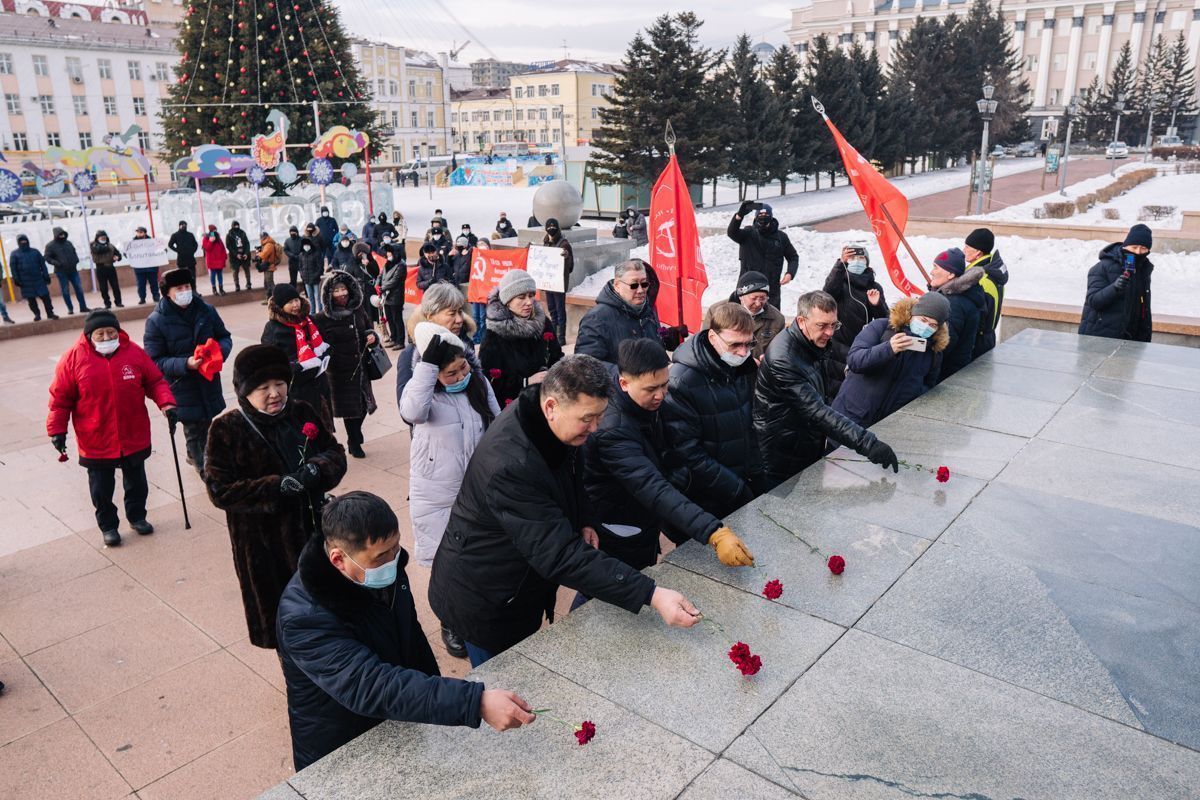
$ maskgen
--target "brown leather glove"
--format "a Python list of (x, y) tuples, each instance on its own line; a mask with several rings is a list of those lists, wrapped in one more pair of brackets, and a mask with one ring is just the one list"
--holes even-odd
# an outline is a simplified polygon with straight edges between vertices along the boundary
[(716, 550), (719, 561), (727, 567), (754, 566), (754, 558), (741, 539), (729, 527), (721, 527), (710, 536), (709, 544)]

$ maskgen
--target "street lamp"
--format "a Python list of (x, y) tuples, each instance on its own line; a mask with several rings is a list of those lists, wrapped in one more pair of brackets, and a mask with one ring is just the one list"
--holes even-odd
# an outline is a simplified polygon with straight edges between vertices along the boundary
[(1060, 196), (1066, 196), (1065, 188), (1067, 184), (1067, 171), (1073, 119), (1079, 112), (1079, 104), (1078, 97), (1073, 95), (1065, 110), (1066, 121), (1067, 123), (1063, 156), (1061, 164), (1061, 175)]
[(1162, 94), (1156, 92), (1150, 96), (1150, 110), (1146, 140), (1146, 151), (1144, 157), (1144, 162), (1149, 162), (1151, 158), (1151, 152), (1153, 132), (1153, 124), (1155, 111), (1157, 106), (1162, 101)]
[(1168, 135), (1173, 136), (1177, 136), (1176, 127), (1176, 119), (1179, 107), (1182, 103), (1182, 98), (1176, 95), (1171, 102), (1172, 113), (1171, 124), (1168, 130)]
[[(1116, 113), (1115, 117), (1114, 131), (1112, 141), (1114, 145), (1119, 139), (1119, 130), (1122, 116), (1125, 105), (1126, 93), (1118, 93), (1114, 104), (1114, 108)], [(1115, 172), (1116, 160), (1114, 156), (1112, 167), (1110, 171), (1110, 176), (1115, 178)]]
[(983, 95), (982, 99), (977, 100), (977, 108), (983, 121), (983, 126), (979, 165), (979, 180), (977, 194), (977, 214), (983, 214), (984, 175), (987, 168), (989, 129), (990, 121), (994, 118), (999, 102), (993, 99), (994, 85), (987, 84), (982, 87)]

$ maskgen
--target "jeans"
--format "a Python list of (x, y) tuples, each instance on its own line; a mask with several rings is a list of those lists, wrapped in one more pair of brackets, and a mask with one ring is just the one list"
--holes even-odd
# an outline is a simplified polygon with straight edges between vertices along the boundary
[[(95, 509), (95, 518), (101, 531), (117, 530), (119, 520), (116, 507), (112, 502), (115, 489), (115, 473), (118, 466), (88, 467), (89, 489), (92, 502)], [(145, 521), (148, 490), (144, 459), (122, 459), (118, 465), (122, 472), (122, 479), (124, 491), (124, 507), (127, 521), (131, 523)]]
[(213, 293), (217, 293), (218, 290), (223, 291), (223, 269), (210, 269), (208, 272), (210, 280), (210, 286)]
[(310, 303), (310, 313), (319, 313), (322, 309), (320, 299), (320, 292), (319, 283), (314, 283), (304, 282), (306, 294)]
[(477, 330), (474, 336), (474, 344), (480, 345), (486, 326), (486, 315), (487, 303), (471, 303), (473, 319), (477, 326)]
[(186, 421), (181, 423), (184, 430), (186, 454), (195, 468), (203, 479), (204, 459), (210, 420), (199, 420), (197, 421)]
[(95, 273), (101, 294), (106, 308), (110, 308), (114, 301), (117, 306), (122, 306), (122, 299), (116, 267), (109, 266), (107, 267), (96, 267)]
[(491, 659), (497, 654), (474, 645), (469, 642), (464, 642), (468, 654), (468, 658), (472, 668), (477, 667)]
[(78, 271), (73, 271), (69, 273), (56, 273), (56, 274), (64, 300), (69, 312), (73, 313), (74, 309), (71, 294), (71, 289), (73, 288), (80, 307), (80, 311), (87, 311), (88, 309), (84, 295), (81, 279)]
[(547, 309), (560, 340), (561, 345), (566, 346), (566, 335), (567, 319), (565, 299), (565, 293), (545, 291), (544, 294), (546, 299)]
[(0, 318), (5, 320), (9, 319), (9, 315), (7, 309), (7, 307), (4, 301), (2, 291), (0, 291)]
[(146, 299), (147, 287), (149, 287), (152, 297), (155, 302), (159, 301), (160, 297), (158, 268), (143, 268), (134, 270), (137, 287), (137, 292), (140, 302), (144, 303)]

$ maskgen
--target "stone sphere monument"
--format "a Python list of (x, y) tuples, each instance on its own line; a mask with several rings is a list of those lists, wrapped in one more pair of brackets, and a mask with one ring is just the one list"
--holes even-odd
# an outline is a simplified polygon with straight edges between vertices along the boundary
[(532, 204), (533, 215), (544, 225), (547, 219), (553, 218), (557, 220), (562, 230), (568, 230), (580, 219), (583, 207), (582, 196), (574, 185), (564, 180), (553, 180), (541, 185), (535, 193)]

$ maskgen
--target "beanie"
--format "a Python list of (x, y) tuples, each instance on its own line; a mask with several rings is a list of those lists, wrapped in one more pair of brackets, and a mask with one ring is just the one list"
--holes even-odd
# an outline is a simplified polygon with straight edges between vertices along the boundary
[(465, 347), (461, 339), (443, 326), (432, 322), (418, 322), (413, 331), (413, 338), (418, 354), (423, 353), (435, 336), (439, 337), (442, 341), (456, 348), (465, 352)]
[(748, 271), (739, 277), (736, 289), (736, 296), (740, 298), (749, 294), (760, 292), (765, 292), (769, 293), (769, 283), (766, 277), (763, 273), (755, 271)]
[(1132, 226), (1124, 240), (1123, 245), (1138, 245), (1152, 248), (1152, 234), (1151, 230), (1148, 226), (1139, 223)]
[(277, 283), (274, 288), (271, 295), (271, 299), (275, 306), (281, 309), (292, 300), (299, 299), (300, 295), (293, 285), (289, 283)]
[(190, 271), (184, 268), (177, 268), (164, 272), (160, 278), (160, 291), (165, 294), (169, 289), (181, 286), (188, 285), (194, 286), (194, 279)]
[(934, 260), (934, 264), (951, 273), (957, 277), (962, 276), (966, 268), (965, 256), (959, 248), (951, 248), (939, 254)]
[(986, 228), (976, 228), (965, 238), (965, 244), (982, 252), (986, 253), (990, 253), (994, 250), (995, 242), (995, 238), (993, 232)]
[(522, 294), (536, 291), (536, 283), (526, 270), (514, 269), (506, 273), (501, 279), (498, 285), (498, 293), (501, 303), (506, 305), (513, 298)]
[(938, 292), (927, 292), (919, 297), (911, 309), (912, 316), (924, 316), (936, 320), (940, 325), (945, 324), (949, 317), (950, 311), (950, 302), (946, 296)]
[(461, 248), (465, 248), (469, 247), (469, 239), (465, 236), (459, 236), (455, 241), (455, 245)]
[(287, 356), (281, 349), (273, 345), (254, 344), (241, 350), (235, 360), (233, 372), (233, 386), (239, 398), (243, 398), (264, 382), (273, 379), (290, 382), (292, 378), (292, 369)]
[(84, 332), (86, 336), (90, 337), (93, 332), (98, 329), (108, 327), (114, 328), (120, 331), (120, 324), (115, 314), (109, 310), (103, 309), (93, 311), (85, 318), (84, 328)]

